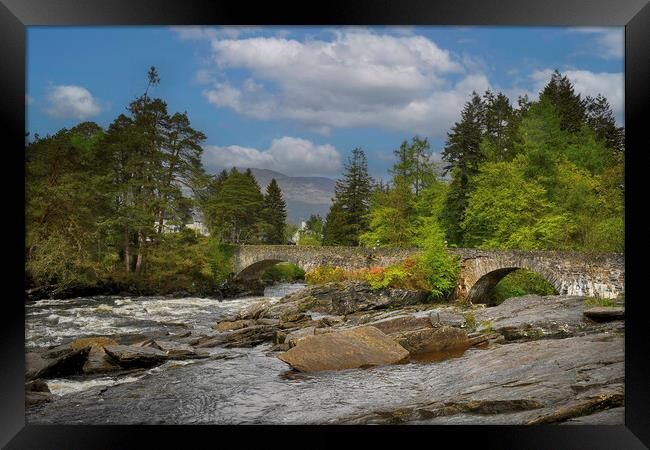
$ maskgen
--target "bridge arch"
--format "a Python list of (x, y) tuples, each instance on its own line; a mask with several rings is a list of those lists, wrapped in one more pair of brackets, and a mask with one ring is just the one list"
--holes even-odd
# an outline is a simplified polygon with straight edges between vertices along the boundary
[(487, 272), (479, 277), (471, 287), (467, 295), (466, 300), (472, 303), (476, 303), (493, 304), (494, 298), (494, 290), (499, 282), (509, 274), (518, 270), (528, 270), (539, 275), (552, 285), (559, 294), (562, 290), (562, 283), (558, 282), (552, 274), (546, 273), (546, 270), (538, 268), (536, 269), (528, 267), (502, 267)]
[(295, 262), (289, 260), (289, 258), (284, 259), (272, 258), (267, 259), (262, 259), (252, 263), (234, 274), (234, 279), (246, 280), (259, 279), (268, 268), (280, 263), (291, 263), (304, 270), (305, 269)]

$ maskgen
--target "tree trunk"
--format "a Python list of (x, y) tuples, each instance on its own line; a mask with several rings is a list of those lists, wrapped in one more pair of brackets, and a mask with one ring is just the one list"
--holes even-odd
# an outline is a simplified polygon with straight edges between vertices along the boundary
[(125, 264), (126, 274), (130, 273), (130, 260), (129, 243), (130, 239), (129, 238), (129, 229), (127, 225), (125, 228), (125, 239), (124, 243), (125, 253)]
[(144, 245), (144, 241), (143, 234), (140, 230), (138, 233), (138, 253), (136, 263), (135, 272), (136, 274), (140, 274), (141, 272), (143, 260)]

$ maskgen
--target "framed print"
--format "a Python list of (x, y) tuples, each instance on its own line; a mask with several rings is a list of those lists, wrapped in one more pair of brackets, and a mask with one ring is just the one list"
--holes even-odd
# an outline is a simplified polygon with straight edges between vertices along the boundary
[(139, 435), (151, 443), (186, 444), (188, 435), (209, 438), (240, 435), (263, 443), (296, 431), (308, 438), (328, 433), (404, 438), (433, 432), (491, 448), (643, 448), (648, 445), (648, 371), (643, 293), (645, 122), (648, 100), (650, 6), (644, 0), (486, 3), (466, 0), (453, 3), (330, 2), (310, 9), (289, 3), (256, 7), (228, 2), (90, 2), (2, 0), (3, 121), (7, 127), (7, 198), (14, 199), (9, 231), (25, 239), (7, 238), (10, 295), (5, 302), (2, 445), (8, 448), (123, 448)]

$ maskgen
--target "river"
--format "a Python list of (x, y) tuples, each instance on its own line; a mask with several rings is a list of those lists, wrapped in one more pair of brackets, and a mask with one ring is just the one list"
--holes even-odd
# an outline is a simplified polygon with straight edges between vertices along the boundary
[[(517, 398), (539, 398), (550, 408), (572, 398), (571, 384), (587, 371), (609, 370), (607, 378), (616, 383), (622, 372), (622, 338), (603, 340), (600, 335), (506, 345), (491, 351), (473, 348), (444, 361), (421, 360), (399, 365), (306, 374), (291, 371), (289, 366), (268, 352), (270, 345), (236, 349), (210, 348), (211, 358), (168, 362), (138, 374), (46, 380), (55, 397), (53, 401), (28, 408), (26, 414), (27, 423), (45, 424), (315, 424), (345, 422), (350, 418), (435, 401), (466, 401), (478, 398), (510, 399), (517, 408)], [(103, 335), (117, 336), (120, 341), (186, 333), (203, 335), (215, 333), (211, 328), (217, 320), (261, 299), (252, 297), (220, 301), (216, 299), (108, 296), (32, 302), (26, 305), (26, 350), (65, 343), (80, 337)], [(426, 423), (521, 423), (539, 413), (515, 410), (509, 414), (458, 415), (429, 419)], [(266, 289), (264, 299), (274, 301), (304, 286), (297, 284), (283, 284)], [(611, 355), (618, 365), (600, 365), (603, 355)], [(620, 423), (623, 408), (617, 408), (613, 423)], [(579, 353), (571, 347), (580, 345)], [(541, 355), (538, 360), (530, 355)]]

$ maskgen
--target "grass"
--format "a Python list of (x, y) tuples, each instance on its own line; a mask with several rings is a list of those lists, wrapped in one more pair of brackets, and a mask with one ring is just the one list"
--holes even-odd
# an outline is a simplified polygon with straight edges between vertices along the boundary
[(468, 312), (464, 314), (464, 316), (467, 326), (471, 328), (475, 328), (476, 324), (476, 320), (473, 314), (474, 313)]
[(620, 306), (615, 299), (603, 298), (597, 298), (591, 297), (584, 300), (584, 304), (587, 305), (592, 306), (607, 307)]

